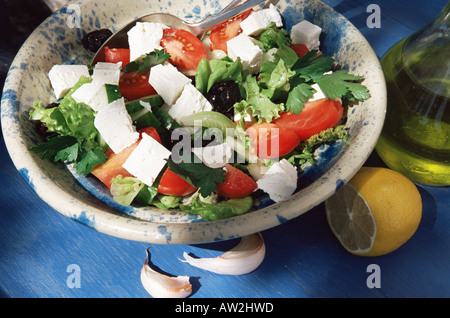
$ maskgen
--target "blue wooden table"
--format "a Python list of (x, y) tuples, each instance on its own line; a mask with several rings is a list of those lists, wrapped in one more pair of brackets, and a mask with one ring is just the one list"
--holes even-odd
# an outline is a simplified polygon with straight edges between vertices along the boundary
[[(267, 248), (265, 260), (255, 272), (241, 276), (229, 276), (216, 274), (201, 270), (179, 261), (185, 251), (200, 257), (216, 256), (233, 246), (237, 241), (198, 245), (152, 245), (152, 263), (168, 274), (193, 276), (193, 298), (269, 297), (273, 298), (360, 297), (374, 298), (415, 297), (450, 297), (450, 187), (418, 186), (423, 200), (423, 217), (416, 233), (406, 244), (393, 253), (380, 257), (368, 258), (351, 255), (342, 248), (331, 232), (325, 217), (323, 204), (303, 215), (282, 225), (262, 232)], [(86, 298), (90, 297), (113, 298), (125, 298), (150, 297), (141, 284), (140, 273), (148, 244), (120, 239), (102, 234), (63, 216), (45, 204), (24, 181), (11, 162), (2, 139), (0, 145), (0, 296), (19, 298), (67, 297)], [(351, 21), (363, 33), (379, 56), (400, 39), (430, 22), (445, 5), (446, 0), (423, 1), (391, 0), (326, 0), (326, 2)], [(367, 28), (368, 4), (379, 4), (381, 16), (381, 28)], [(380, 285), (377, 289), (367, 283), (371, 273), (370, 264), (379, 265)], [(384, 166), (374, 152), (365, 165)], [(73, 274), (79, 275), (79, 281), (73, 281)]]

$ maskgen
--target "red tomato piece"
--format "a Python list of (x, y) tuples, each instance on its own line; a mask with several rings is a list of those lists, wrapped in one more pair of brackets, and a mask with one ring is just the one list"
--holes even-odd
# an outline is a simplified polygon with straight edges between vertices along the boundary
[(344, 109), (341, 102), (324, 98), (319, 100), (305, 103), (305, 105), (301, 112), (297, 115), (289, 112), (281, 113), (279, 118), (276, 119), (272, 122), (279, 126), (295, 132), (301, 140), (305, 140), (321, 131), (335, 126), (342, 117)]
[(163, 37), (160, 43), (167, 53), (171, 55), (170, 62), (176, 66), (189, 69), (197, 69), (198, 64), (202, 59), (207, 58), (206, 50), (200, 40), (191, 33), (182, 29), (164, 29), (163, 33)]
[(216, 183), (217, 187), (217, 191), (219, 195), (225, 198), (230, 199), (239, 198), (243, 198), (251, 194), (257, 187), (257, 185), (255, 181), (241, 170), (234, 167), (229, 164), (225, 166), (226, 170), (225, 181), (222, 183)]
[[(110, 189), (112, 179), (119, 175), (122, 175), (122, 177), (132, 177), (132, 175), (125, 169), (122, 166), (139, 143), (141, 139), (138, 140), (138, 141), (120, 152), (121, 153), (116, 154), (109, 148), (105, 153), (108, 159), (105, 163), (99, 165), (90, 172), (95, 176)], [(138, 131), (141, 135), (145, 132), (156, 140), (161, 143), (161, 140), (155, 128), (149, 127), (150, 128), (145, 128)]]
[(131, 73), (122, 73), (119, 82), (119, 86), (121, 94), (125, 98), (129, 101), (134, 100), (148, 96), (156, 94), (155, 89), (150, 85), (148, 81), (149, 77), (149, 74), (138, 74), (135, 72)]
[(122, 167), (123, 163), (127, 160), (130, 155), (137, 146), (139, 142), (137, 142), (123, 150), (117, 154), (111, 154), (108, 160), (104, 163), (94, 168), (91, 173), (96, 177), (110, 189), (112, 179), (119, 175), (122, 175), (122, 177), (133, 177), (127, 170)]
[(158, 188), (158, 192), (163, 194), (177, 196), (182, 196), (190, 194), (197, 190), (197, 188), (193, 186), (186, 181), (168, 168), (163, 174), (160, 181)]
[(126, 64), (130, 63), (130, 51), (129, 49), (119, 48), (113, 48), (105, 47), (105, 62), (114, 63), (122, 62), (122, 67), (125, 67)]
[(157, 131), (154, 127), (146, 127), (148, 128), (143, 128), (139, 130), (138, 131), (142, 137), (142, 133), (146, 133), (148, 135), (153, 138), (160, 143), (162, 143), (161, 140), (161, 139)]
[(250, 9), (222, 23), (213, 30), (211, 32), (210, 37), (211, 47), (210, 45), (211, 50), (222, 50), (227, 53), (227, 41), (235, 37), (242, 32), (240, 25), (240, 23), (248, 17), (253, 11), (253, 9)]
[(271, 159), (278, 158), (287, 154), (294, 150), (300, 142), (300, 138), (291, 130), (275, 124), (273, 123), (263, 123), (259, 124), (255, 124), (249, 127), (246, 131), (251, 140), (252, 151), (257, 154), (258, 157), (264, 159)]
[(295, 52), (299, 58), (301, 57), (309, 51), (305, 44), (292, 44), (290, 47), (291, 49), (295, 51)]
[[(299, 58), (301, 57), (309, 51), (305, 44), (293, 44), (289, 47), (294, 50), (298, 57)], [(316, 57), (322, 54), (322, 52), (320, 51), (318, 51)]]

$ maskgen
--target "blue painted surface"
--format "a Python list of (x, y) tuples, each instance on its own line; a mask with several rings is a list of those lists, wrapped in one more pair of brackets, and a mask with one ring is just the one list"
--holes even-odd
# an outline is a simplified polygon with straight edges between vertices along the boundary
[[(280, 226), (262, 232), (267, 247), (266, 258), (260, 267), (252, 273), (238, 277), (219, 275), (198, 269), (180, 261), (184, 251), (199, 257), (214, 257), (236, 244), (237, 240), (199, 245), (153, 245), (150, 249), (152, 263), (166, 273), (174, 275), (188, 275), (193, 277), (194, 292), (192, 297), (271, 297), (275, 298), (298, 297), (450, 297), (450, 291), (450, 187), (418, 186), (423, 202), (423, 217), (417, 232), (404, 246), (392, 253), (381, 257), (367, 258), (351, 255), (342, 248), (332, 234), (326, 221), (323, 204), (287, 223), (280, 219)], [(150, 297), (141, 285), (139, 275), (146, 256), (148, 244), (124, 240), (99, 233), (58, 213), (41, 201), (24, 179), (25, 171), (19, 172), (15, 169), (9, 157), (2, 138), (0, 145), (0, 283), (0, 297)], [(427, 24), (447, 2), (442, 0), (424, 3), (419, 1), (358, 0), (324, 0), (358, 27), (380, 56), (392, 45), (405, 36)], [(381, 9), (381, 29), (371, 29), (366, 26), (367, 6), (372, 3), (379, 4)], [(377, 264), (381, 270), (381, 288), (368, 288), (366, 282), (369, 275), (367, 269), (370, 264)], [(80, 288), (69, 288), (67, 282), (72, 273), (70, 269), (72, 264), (79, 265), (81, 283)], [(375, 152), (365, 164), (369, 166), (383, 166)], [(165, 233), (163, 225), (160, 230), (163, 237)]]

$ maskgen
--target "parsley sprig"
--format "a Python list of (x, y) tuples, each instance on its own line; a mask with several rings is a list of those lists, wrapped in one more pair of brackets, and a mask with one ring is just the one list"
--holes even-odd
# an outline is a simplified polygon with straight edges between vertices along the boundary
[(225, 182), (225, 177), (226, 171), (222, 169), (216, 168), (218, 169), (211, 168), (202, 163), (199, 159), (195, 160), (194, 158), (195, 154), (192, 154), (190, 162), (176, 162), (170, 159), (166, 160), (171, 171), (182, 177), (189, 182), (195, 187), (199, 187), (199, 193), (205, 198), (217, 191), (217, 187), (216, 182), (221, 183)]
[(101, 150), (99, 147), (90, 147), (88, 144), (80, 142), (77, 138), (71, 136), (51, 135), (47, 141), (30, 148), (30, 151), (40, 154), (42, 159), (49, 159), (55, 162), (73, 163), (78, 173), (83, 174), (89, 174), (94, 167), (107, 161), (107, 157)]
[(155, 49), (153, 52), (148, 53), (140, 60), (133, 61), (125, 65), (124, 70), (127, 73), (137, 72), (138, 74), (147, 73), (149, 72), (151, 67), (156, 66), (154, 65), (162, 64), (170, 58), (170, 54), (165, 53), (164, 49), (160, 50)]
[[(332, 73), (328, 73), (332, 68), (336, 61), (331, 57), (323, 54), (318, 54), (318, 50), (312, 50), (308, 52), (301, 57), (297, 59), (295, 52), (287, 46), (281, 46), (275, 56), (277, 58), (272, 62), (264, 62), (262, 66), (259, 85), (264, 88), (263, 92), (270, 92), (269, 98), (273, 99), (274, 92), (279, 91), (285, 91), (287, 96), (285, 103), (285, 109), (298, 115), (303, 108), (305, 103), (313, 96), (316, 90), (312, 87), (313, 83), (318, 85), (327, 98), (333, 99), (342, 98), (351, 101), (365, 100), (371, 97), (370, 93), (366, 87), (360, 83), (363, 77), (349, 74), (347, 70), (339, 70)], [(275, 86), (271, 83), (280, 83), (279, 79), (285, 77), (289, 73), (288, 83), (284, 82), (282, 86)]]

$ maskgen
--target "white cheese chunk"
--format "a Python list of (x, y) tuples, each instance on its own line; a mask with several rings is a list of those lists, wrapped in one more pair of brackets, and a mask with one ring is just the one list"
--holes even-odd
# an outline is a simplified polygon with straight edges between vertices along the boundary
[(189, 83), (185, 85), (183, 90), (180, 96), (177, 100), (176, 103), (169, 108), (168, 113), (173, 119), (179, 123), (182, 123), (182, 119), (185, 117), (198, 112), (207, 111), (212, 111), (212, 106), (210, 102), (198, 91), (194, 85)]
[(90, 77), (87, 65), (54, 65), (51, 69), (48, 74), (54, 93), (57, 99), (63, 98), (67, 93), (79, 80), (81, 76)]
[(290, 36), (293, 44), (303, 44), (310, 50), (318, 50), (320, 45), (320, 41), (319, 39), (322, 29), (318, 26), (309, 22), (310, 21), (303, 20), (291, 28)]
[(186, 84), (189, 84), (193, 81), (187, 77), (182, 73), (174, 66), (170, 64), (163, 65), (162, 63), (151, 68), (149, 79), (149, 82), (156, 91), (163, 99), (169, 106), (174, 104), (178, 98), (181, 94)]
[(263, 58), (263, 50), (258, 46), (253, 43), (252, 38), (242, 32), (241, 34), (233, 38), (227, 42), (227, 49), (229, 57), (235, 62), (239, 57), (242, 63), (243, 69), (253, 73), (259, 72), (262, 62)]
[(122, 62), (114, 63), (98, 62), (93, 69), (93, 73), (92, 78), (94, 82), (105, 84), (119, 85), (120, 74), (122, 66)]
[(157, 141), (146, 133), (142, 133), (142, 139), (122, 166), (125, 169), (134, 176), (148, 186), (152, 186), (155, 180), (165, 165), (167, 160), (172, 153)]
[(293, 194), (296, 189), (297, 185), (297, 170), (295, 166), (294, 166), (285, 159), (282, 159), (272, 165), (266, 173), (257, 181), (258, 187), (268, 194), (269, 194), (270, 199), (276, 202), (279, 202), (288, 198)]
[(162, 49), (160, 43), (163, 36), (163, 30), (169, 27), (161, 23), (145, 22), (137, 22), (135, 26), (128, 31), (128, 40), (130, 51), (130, 62), (138, 59), (148, 53), (152, 52), (156, 49)]
[(308, 101), (310, 102), (325, 98), (326, 98), (325, 94), (323, 92), (320, 88), (318, 84), (314, 84), (310, 86), (316, 90), (317, 91), (313, 95)]
[(257, 35), (265, 29), (271, 22), (275, 23), (278, 28), (283, 26), (282, 18), (280, 14), (273, 4), (270, 4), (269, 8), (264, 9), (252, 12), (249, 16), (240, 23), (242, 29), (244, 34), (251, 35)]
[(132, 122), (131, 118), (126, 109), (124, 99), (121, 98), (100, 109), (94, 119), (94, 125), (99, 132), (101, 136), (112, 150), (116, 154), (120, 152), (137, 141), (140, 136)]
[(232, 158), (233, 152), (230, 146), (226, 143), (222, 143), (217, 145), (204, 147), (192, 148), (192, 152), (207, 166), (211, 168), (221, 168), (225, 166), (229, 161)]
[(108, 104), (108, 100), (106, 91), (105, 84), (92, 81), (93, 82), (83, 84), (71, 95), (74, 100), (78, 103), (84, 103), (90, 106), (94, 111), (98, 111), (102, 108)]

